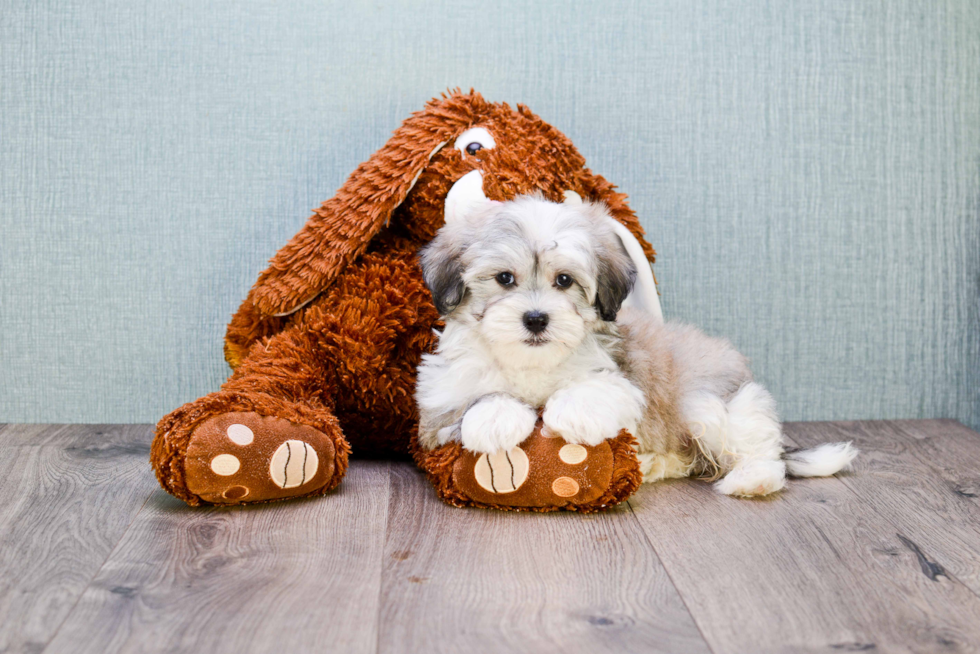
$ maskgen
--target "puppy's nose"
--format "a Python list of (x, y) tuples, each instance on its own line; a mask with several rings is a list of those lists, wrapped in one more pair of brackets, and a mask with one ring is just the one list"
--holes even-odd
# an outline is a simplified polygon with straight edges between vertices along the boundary
[(523, 316), (523, 324), (529, 331), (535, 334), (539, 334), (546, 329), (549, 321), (548, 314), (537, 311), (528, 311)]

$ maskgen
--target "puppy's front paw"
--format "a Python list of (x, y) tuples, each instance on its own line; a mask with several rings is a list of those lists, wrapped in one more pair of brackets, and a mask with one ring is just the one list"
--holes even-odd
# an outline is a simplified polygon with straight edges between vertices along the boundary
[(623, 426), (619, 424), (619, 412), (611, 408), (603, 409), (591, 403), (583, 402), (582, 398), (573, 393), (559, 391), (548, 400), (542, 417), (545, 427), (551, 432), (561, 436), (566, 442), (594, 446), (617, 435)]
[(464, 448), (476, 453), (494, 454), (499, 451), (510, 451), (526, 439), (533, 431), (537, 418), (535, 411), (529, 406), (511, 397), (503, 395), (496, 395), (485, 398), (474, 405), (464, 414), (461, 425), (461, 441)]

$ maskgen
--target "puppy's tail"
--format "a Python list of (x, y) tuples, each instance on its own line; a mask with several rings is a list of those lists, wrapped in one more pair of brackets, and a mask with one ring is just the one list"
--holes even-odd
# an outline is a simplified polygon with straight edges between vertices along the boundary
[(836, 473), (849, 468), (855, 457), (859, 454), (859, 450), (849, 440), (848, 442), (826, 443), (811, 449), (786, 452), (783, 455), (788, 474), (795, 477), (817, 477), (830, 476)]

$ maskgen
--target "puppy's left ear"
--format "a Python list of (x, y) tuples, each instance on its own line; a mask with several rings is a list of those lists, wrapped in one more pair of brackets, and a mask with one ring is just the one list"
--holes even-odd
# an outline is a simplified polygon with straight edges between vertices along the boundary
[(600, 205), (591, 205), (590, 209), (595, 215), (598, 224), (604, 226), (604, 237), (600, 239), (597, 248), (598, 263), (597, 278), (597, 289), (594, 305), (604, 321), (615, 321), (618, 311), (634, 286), (638, 272), (636, 266), (618, 235), (609, 226), (608, 212)]
[(419, 255), (425, 283), (432, 295), (435, 306), (440, 315), (445, 316), (452, 312), (463, 300), (466, 290), (463, 275), (464, 268), (461, 259), (462, 249), (455, 240), (451, 229), (444, 227), (434, 240), (420, 251)]
[(635, 281), (637, 272), (634, 265), (621, 245), (617, 245), (623, 252), (614, 258), (600, 258), (599, 271), (597, 279), (598, 286), (594, 305), (604, 321), (615, 321), (618, 311), (632, 288)]

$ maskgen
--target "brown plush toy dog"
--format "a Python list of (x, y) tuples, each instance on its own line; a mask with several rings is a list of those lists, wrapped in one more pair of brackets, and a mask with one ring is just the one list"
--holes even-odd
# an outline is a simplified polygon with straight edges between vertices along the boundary
[[(455, 92), (433, 100), (397, 128), (389, 142), (356, 170), (333, 198), (324, 203), (290, 242), (280, 249), (231, 320), (225, 339), (225, 355), (234, 372), (221, 389), (178, 408), (158, 423), (150, 460), (164, 489), (191, 505), (252, 503), (323, 494), (336, 487), (344, 476), (352, 447), (359, 456), (394, 457), (413, 455), (442, 498), (453, 504), (524, 510), (599, 510), (624, 500), (642, 480), (630, 433), (594, 447), (564, 446), (564, 441), (542, 437), (539, 428), (522, 444), (520, 462), (473, 456), (454, 443), (426, 452), (415, 442), (418, 416), (413, 398), (416, 369), (422, 354), (432, 348), (440, 321), (416, 258), (417, 250), (434, 236), (452, 206), (451, 189), (474, 185), (489, 199), (502, 201), (536, 191), (557, 202), (569, 191), (608, 205), (613, 216), (637, 238), (650, 262), (655, 257), (634, 214), (609, 182), (591, 172), (569, 139), (525, 108), (486, 102), (479, 94)], [(511, 486), (487, 483), (503, 465)]]

